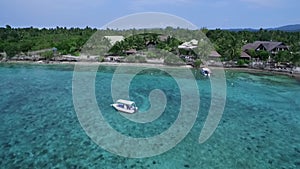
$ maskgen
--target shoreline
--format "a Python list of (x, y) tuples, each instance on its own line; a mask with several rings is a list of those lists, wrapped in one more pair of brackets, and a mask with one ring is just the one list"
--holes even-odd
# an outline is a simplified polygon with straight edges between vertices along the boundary
[(224, 67), (224, 70), (230, 70), (242, 72), (248, 73), (252, 73), (256, 74), (255, 73), (271, 75), (283, 75), (288, 76), (294, 78), (299, 81), (300, 81), (300, 72), (295, 72), (293, 73), (281, 71), (272, 70), (262, 69), (246, 68), (241, 67), (233, 68), (228, 68)]
[[(79, 64), (84, 65), (88, 65), (117, 66), (134, 66), (155, 67), (176, 68), (193, 68), (192, 66), (188, 65), (180, 65), (182, 66), (174, 65), (166, 65), (159, 63), (129, 63), (109, 62), (92, 62), (84, 61), (74, 62), (70, 62), (50, 61), (49, 63), (43, 62), (23, 61), (8, 61), (4, 62), (0, 62), (0, 63), (17, 64), (26, 64), (47, 65), (74, 65)], [(235, 71), (243, 72), (248, 73), (258, 73), (262, 74), (263, 73), (269, 75), (283, 75), (291, 77), (296, 79), (296, 80), (300, 81), (300, 72), (295, 72), (293, 73), (281, 71), (262, 69), (257, 69), (245, 67), (229, 67), (211, 66), (207, 66), (208, 68), (215, 69), (221, 69)]]
[(17, 64), (24, 64), (43, 65), (77, 65), (75, 64), (82, 65), (93, 65), (112, 66), (139, 66), (152, 67), (156, 67), (175, 68), (193, 68), (192, 66), (188, 65), (167, 65), (159, 63), (135, 63), (117, 62), (98, 62), (86, 61), (70, 62), (62, 61), (64, 62), (56, 61), (50, 61), (49, 63), (43, 62), (25, 61), (8, 61), (4, 62), (0, 62), (0, 63)]

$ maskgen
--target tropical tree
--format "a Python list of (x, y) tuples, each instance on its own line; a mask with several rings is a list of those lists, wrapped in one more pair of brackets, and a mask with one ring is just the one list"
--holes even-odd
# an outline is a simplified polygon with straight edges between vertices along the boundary
[(258, 50), (260, 51), (256, 51), (256, 56), (260, 58), (261, 60), (265, 61), (269, 58), (270, 54), (270, 53), (264, 50)]
[(293, 55), (288, 51), (279, 51), (275, 56), (275, 58), (274, 58), (276, 62), (287, 62), (292, 61), (292, 59)]
[(202, 63), (201, 59), (196, 59), (194, 63), (194, 66), (197, 68), (199, 68)]

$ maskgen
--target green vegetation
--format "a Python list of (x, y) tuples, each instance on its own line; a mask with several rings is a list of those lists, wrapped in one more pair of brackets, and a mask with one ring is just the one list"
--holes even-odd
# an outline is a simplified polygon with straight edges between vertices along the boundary
[[(224, 60), (239, 60), (241, 49), (242, 46), (248, 43), (251, 43), (255, 41), (275, 41), (282, 42), (289, 46), (289, 51), (280, 52), (271, 58), (277, 62), (291, 62), (294, 64), (299, 65), (300, 59), (299, 61), (300, 41), (300, 32), (294, 32), (274, 31), (270, 31), (261, 29), (255, 32), (247, 31), (243, 31), (235, 32), (224, 30), (217, 29), (215, 30), (209, 30), (206, 35), (211, 41), (215, 45), (215, 49), (224, 57)], [(263, 61), (267, 60), (270, 54), (265, 51), (260, 51), (256, 52), (251, 50), (249, 53), (253, 58), (258, 58)]]
[(66, 28), (62, 28), (58, 27), (53, 29), (39, 29), (31, 27), (29, 28), (11, 28), (8, 24), (5, 28), (0, 28), (0, 52), (6, 52), (8, 57), (13, 57), (13, 56), (22, 52), (25, 53), (31, 51), (35, 51), (45, 49), (53, 48), (53, 47), (57, 48), (59, 53), (63, 54), (67, 54), (78, 55), (81, 48), (90, 37), (97, 30), (86, 27), (85, 29), (73, 28), (68, 29)]
[(99, 56), (98, 61), (100, 62), (104, 62), (105, 60), (104, 56)]
[(54, 57), (54, 55), (53, 51), (47, 51), (42, 53), (41, 52), (41, 56), (47, 59), (48, 60), (49, 60)]
[(155, 51), (151, 51), (147, 52), (144, 53), (146, 53), (146, 57), (149, 59), (159, 59), (163, 57), (163, 56), (159, 54), (159, 51), (153, 52)]
[(249, 64), (249, 60), (240, 59), (237, 61), (237, 65), (240, 66), (247, 66)]
[(139, 51), (141, 50), (145, 50), (150, 47), (155, 46), (156, 49), (160, 49), (163, 50), (170, 52), (176, 52), (177, 47), (178, 47), (182, 42), (177, 39), (173, 37), (168, 37), (164, 40), (159, 39), (161, 38), (159, 37), (164, 35), (162, 35), (155, 33), (142, 33), (140, 34), (133, 34), (133, 35), (126, 38), (122, 41), (116, 43), (108, 52), (111, 53), (121, 55), (125, 55), (124, 51), (127, 51), (131, 49), (135, 49)]
[(196, 59), (194, 63), (194, 66), (197, 68), (199, 68), (202, 63), (203, 62), (199, 59)]
[(275, 56), (275, 60), (277, 60), (279, 62), (288, 62), (293, 60), (294, 59), (294, 55), (292, 55), (291, 56), (290, 51), (282, 51), (278, 52)]
[(263, 61), (266, 61), (269, 57), (270, 54), (266, 51), (264, 50), (256, 51), (252, 49), (251, 48), (248, 52), (249, 55), (254, 58), (258, 58)]
[[(271, 57), (277, 62), (291, 62), (299, 66), (300, 60), (300, 32), (267, 31), (262, 29), (256, 32), (246, 31), (242, 31), (236, 32), (218, 29), (214, 30), (210, 30), (203, 28), (200, 30), (190, 30), (168, 27), (164, 29), (142, 30), (133, 29), (129, 30), (113, 30), (109, 29), (96, 31), (98, 30), (87, 27), (83, 29), (77, 28), (65, 28), (59, 27), (47, 29), (27, 28), (13, 28), (8, 25), (4, 28), (0, 28), (0, 53), (5, 52), (9, 58), (22, 53), (26, 55), (29, 52), (47, 49), (56, 48), (59, 55), (66, 54), (77, 56), (83, 51), (89, 51), (88, 55), (113, 54), (128, 57), (125, 51), (132, 49), (139, 51), (144, 51), (145, 56), (135, 57), (140, 62), (144, 62), (145, 57), (152, 59), (164, 57), (167, 63), (173, 64), (176, 63), (175, 58), (170, 57), (168, 53), (171, 55), (193, 55), (195, 60), (207, 57), (212, 48), (208, 40), (212, 41), (213, 46), (218, 53), (222, 55), (222, 60), (230, 60), (239, 61), (240, 65), (244, 62), (239, 60), (241, 53), (241, 47), (246, 44), (256, 41), (279, 41), (284, 43), (289, 46), (289, 51), (282, 51)], [(85, 45), (87, 43), (92, 44), (107, 35), (109, 36), (114, 35), (125, 36), (124, 40), (117, 43), (111, 47), (109, 40), (103, 40), (94, 45)], [(193, 39), (199, 40), (198, 48), (190, 51), (176, 48), (177, 46)], [(269, 58), (270, 54), (265, 51), (249, 51), (248, 54), (253, 57), (265, 61)], [(53, 53), (48, 52), (40, 54), (47, 58), (53, 57)], [(153, 47), (159, 51), (165, 51), (166, 53), (151, 51)], [(91, 36), (96, 32), (97, 36)], [(103, 56), (99, 58), (103, 62)], [(127, 58), (128, 61), (133, 58)]]

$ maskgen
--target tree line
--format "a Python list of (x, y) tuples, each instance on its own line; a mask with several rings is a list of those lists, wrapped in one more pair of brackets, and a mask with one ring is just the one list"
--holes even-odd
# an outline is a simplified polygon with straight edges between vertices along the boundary
[[(93, 29), (89, 27), (83, 28), (70, 28), (60, 27), (45, 29), (47, 28), (40, 29), (31, 27), (27, 28), (13, 28), (8, 25), (5, 27), (0, 28), (0, 52), (5, 52), (9, 58), (22, 53), (50, 48), (56, 48), (60, 54), (64, 54), (79, 55), (82, 49), (87, 47), (83, 45), (90, 41), (92, 36), (96, 33), (102, 36), (109, 35), (120, 35), (127, 37), (123, 43), (124, 44), (118, 43), (114, 46), (110, 46), (108, 51), (113, 52), (120, 51), (120, 49), (125, 47), (121, 45), (126, 45), (126, 48), (136, 47), (138, 49), (142, 49), (146, 46), (140, 45), (149, 42), (159, 43), (158, 47), (170, 51), (174, 51), (174, 45), (193, 39), (202, 40), (211, 42), (214, 49), (221, 54), (223, 60), (239, 60), (241, 53), (241, 49), (243, 45), (257, 41), (277, 41), (282, 42), (289, 46), (289, 52), (280, 52), (273, 58), (277, 61), (282, 62), (292, 62), (299, 65), (300, 61), (299, 53), (300, 49), (300, 32), (288, 32), (273, 30), (267, 30), (261, 29), (257, 31), (249, 31), (245, 30), (241, 31), (233, 31), (217, 29), (211, 30), (204, 28), (197, 30), (189, 30), (185, 29), (168, 27), (164, 29), (158, 29), (148, 30), (142, 29), (120, 30), (114, 30), (110, 29), (102, 30)], [(168, 43), (161, 43), (158, 40), (158, 35), (164, 35), (177, 38), (169, 39)], [(267, 58), (265, 53), (250, 52), (249, 54), (253, 57), (259, 57), (262, 61)], [(203, 49), (208, 49), (210, 45), (207, 44), (200, 41)], [(197, 49), (197, 54), (205, 55), (207, 52)], [(132, 35), (144, 34), (144, 36), (132, 36)]]
[(65, 27), (59, 27), (47, 29), (46, 28), (40, 29), (31, 27), (29, 28), (12, 28), (8, 25), (4, 28), (0, 28), (0, 52), (6, 52), (8, 57), (12, 57), (18, 54), (22, 53), (26, 53), (30, 51), (34, 51), (56, 47), (61, 54), (67, 54), (78, 55), (81, 48), (84, 44), (96, 30), (91, 28), (87, 27), (83, 29), (77, 28), (72, 28), (68, 29)]
[[(281, 51), (272, 58), (278, 62), (292, 62), (299, 65), (300, 63), (300, 32), (289, 32), (274, 30), (265, 30), (261, 29), (258, 31), (239, 31), (237, 32), (217, 29), (215, 30), (205, 30), (207, 31), (206, 35), (211, 41), (214, 45), (215, 49), (222, 55), (225, 60), (237, 60), (241, 54), (242, 46), (248, 43), (252, 43), (255, 41), (273, 41), (282, 42), (289, 47), (289, 51)], [(270, 54), (265, 51), (251, 51), (247, 54), (254, 58), (258, 58), (261, 60), (266, 60)]]

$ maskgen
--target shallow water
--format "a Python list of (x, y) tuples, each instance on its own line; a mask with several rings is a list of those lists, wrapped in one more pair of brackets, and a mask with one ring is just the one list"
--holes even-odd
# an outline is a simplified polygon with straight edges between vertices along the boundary
[[(300, 168), (300, 82), (285, 76), (280, 76), (244, 73), (233, 71), (226, 71), (227, 93), (226, 104), (222, 118), (214, 134), (203, 144), (198, 143), (199, 135), (207, 115), (210, 104), (210, 81), (196, 73), (196, 77), (200, 95), (200, 109), (195, 124), (187, 136), (173, 149), (157, 156), (145, 158), (128, 158), (115, 155), (98, 146), (88, 137), (78, 120), (74, 107), (72, 97), (72, 82), (74, 65), (36, 65), (14, 64), (0, 64), (0, 147), (0, 168), (206, 168)], [(109, 106), (112, 102), (111, 89), (111, 80), (116, 67), (100, 66), (96, 76), (95, 92), (97, 102), (105, 119), (115, 129), (124, 135), (134, 137), (151, 137), (163, 132), (173, 124), (180, 110), (180, 90), (174, 79), (166, 73), (153, 68), (144, 71), (135, 76), (129, 88), (130, 98), (136, 102), (142, 112), (150, 108), (149, 95), (152, 90), (159, 89), (165, 93), (167, 101), (164, 113), (152, 123), (138, 124), (126, 119)], [(125, 77), (132, 72), (124, 72)]]

